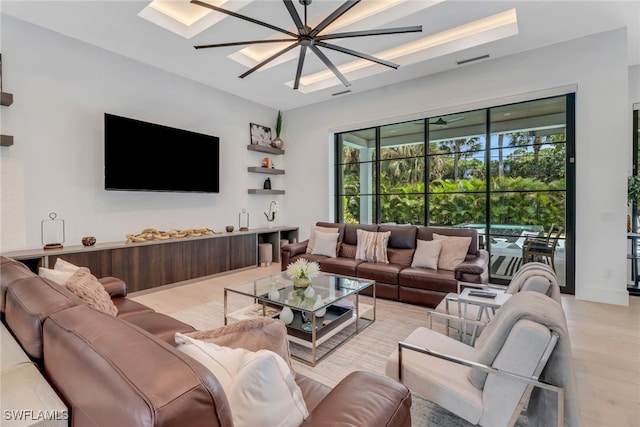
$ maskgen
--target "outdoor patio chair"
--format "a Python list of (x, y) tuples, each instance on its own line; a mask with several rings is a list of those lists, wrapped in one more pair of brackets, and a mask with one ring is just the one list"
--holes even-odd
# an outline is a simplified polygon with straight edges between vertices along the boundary
[(554, 258), (557, 246), (561, 235), (563, 231), (563, 227), (557, 227), (552, 224), (547, 235), (544, 237), (527, 237), (523, 245), (523, 263), (527, 263), (531, 260), (536, 260), (540, 257), (547, 258), (549, 261), (553, 270), (556, 271)]
[(575, 377), (566, 322), (561, 305), (548, 297), (537, 292), (524, 291), (507, 300), (481, 335), (475, 346), (470, 346), (426, 328), (420, 327), (410, 334), (386, 360), (386, 374), (403, 383), (413, 392), (475, 425), (496, 427), (513, 425), (526, 404), (528, 421), (533, 425), (580, 426), (575, 395)]

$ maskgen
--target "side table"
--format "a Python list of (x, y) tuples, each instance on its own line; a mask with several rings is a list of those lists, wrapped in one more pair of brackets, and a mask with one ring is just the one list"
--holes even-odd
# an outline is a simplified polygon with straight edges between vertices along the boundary
[[(491, 298), (474, 296), (469, 294), (471, 292), (475, 290), (471, 288), (466, 288), (458, 295), (458, 302), (463, 305), (462, 328), (462, 337), (466, 337), (466, 322), (463, 320), (467, 318), (467, 310), (469, 304), (475, 305), (479, 307), (475, 321), (480, 322), (484, 316), (488, 322), (495, 313), (495, 310), (500, 308), (512, 295), (506, 293), (502, 290), (498, 289), (491, 289), (489, 290), (497, 295)], [(472, 335), (470, 345), (474, 344), (476, 338), (478, 327), (478, 322), (474, 326)]]

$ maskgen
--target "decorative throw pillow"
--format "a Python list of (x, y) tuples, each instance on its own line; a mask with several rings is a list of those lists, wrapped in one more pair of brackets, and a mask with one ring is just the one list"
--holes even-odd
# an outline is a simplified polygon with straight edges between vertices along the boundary
[(91, 274), (87, 268), (81, 267), (62, 285), (81, 298), (86, 305), (98, 311), (108, 314), (115, 317), (119, 311), (104, 288), (97, 278)]
[(64, 283), (73, 275), (73, 272), (68, 272), (51, 269), (40, 267), (38, 270), (38, 274), (39, 276), (50, 280), (64, 287)]
[(191, 338), (231, 348), (243, 348), (250, 351), (257, 351), (262, 349), (272, 351), (281, 356), (289, 366), (292, 372), (294, 372), (290, 357), (289, 342), (287, 336), (287, 329), (283, 322), (269, 317), (256, 317), (239, 322), (235, 322), (225, 326), (210, 330), (189, 332), (184, 335)]
[(438, 262), (442, 246), (442, 240), (432, 240), (430, 241), (418, 239), (417, 242), (417, 246), (411, 266), (414, 267), (421, 267), (436, 270), (438, 269)]
[(54, 270), (66, 272), (75, 273), (80, 267), (73, 264), (58, 257), (54, 266)]
[(354, 258), (370, 262), (388, 263), (387, 250), (388, 241), (391, 233), (390, 231), (382, 232), (371, 232), (359, 229), (357, 231), (357, 242), (356, 257)]
[(471, 237), (447, 236), (441, 235), (434, 233), (433, 235), (433, 239), (442, 241), (442, 246), (438, 262), (438, 269), (453, 271), (461, 262), (465, 260), (468, 249), (471, 243)]
[(339, 228), (333, 228), (317, 226), (312, 226), (311, 231), (308, 242), (306, 252), (308, 254), (312, 254), (314, 248), (316, 236), (315, 234), (316, 232), (333, 233), (339, 234)]
[(288, 427), (301, 425), (309, 415), (302, 393), (285, 361), (274, 352), (267, 350), (253, 352), (243, 349), (232, 349), (197, 340), (177, 332), (175, 339), (177, 349), (192, 357), (210, 370), (220, 383), (227, 397), (233, 418), (234, 426), (239, 427), (255, 426), (258, 418), (261, 425)]
[(327, 233), (319, 231), (315, 231), (315, 240), (313, 248), (311, 254), (318, 255), (324, 255), (330, 257), (336, 257), (337, 247), (337, 242), (339, 235), (338, 233)]

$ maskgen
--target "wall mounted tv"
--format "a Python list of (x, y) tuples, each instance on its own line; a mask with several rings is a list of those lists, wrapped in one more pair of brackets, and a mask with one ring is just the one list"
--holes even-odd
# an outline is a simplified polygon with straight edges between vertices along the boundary
[(141, 191), (188, 192), (219, 193), (219, 137), (212, 136), (141, 121), (105, 113), (104, 117), (105, 175), (105, 190)]

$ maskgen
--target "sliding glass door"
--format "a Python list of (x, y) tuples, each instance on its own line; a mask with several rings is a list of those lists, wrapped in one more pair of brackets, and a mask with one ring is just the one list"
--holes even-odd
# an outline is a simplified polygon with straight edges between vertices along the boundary
[[(565, 291), (573, 292), (574, 170), (574, 95), (567, 95), (374, 127), (336, 134), (336, 220), (349, 223), (402, 223), (443, 227), (474, 228), (478, 230), (482, 247), (491, 253), (491, 282), (507, 282), (523, 262), (534, 260), (548, 263), (556, 269)], [(533, 238), (543, 241), (547, 248), (534, 251), (528, 246)]]

